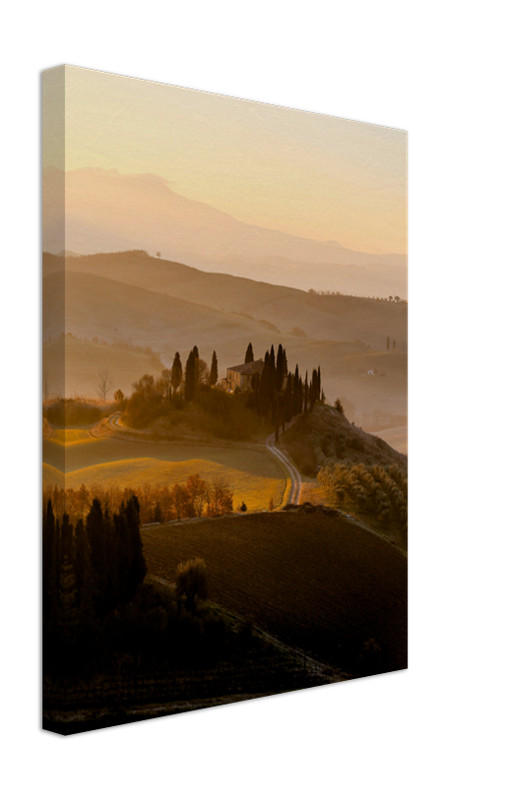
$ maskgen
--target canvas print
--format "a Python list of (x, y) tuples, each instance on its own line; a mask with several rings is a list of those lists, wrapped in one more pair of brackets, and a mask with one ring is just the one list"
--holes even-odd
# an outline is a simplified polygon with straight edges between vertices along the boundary
[(404, 131), (62, 65), (43, 73), (43, 481), (42, 524), (43, 728), (67, 734), (366, 677), (407, 668), (407, 136)]

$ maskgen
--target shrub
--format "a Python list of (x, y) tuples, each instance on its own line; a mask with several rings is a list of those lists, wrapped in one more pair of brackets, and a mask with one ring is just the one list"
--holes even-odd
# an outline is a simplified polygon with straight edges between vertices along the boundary
[(176, 595), (178, 598), (185, 597), (186, 608), (190, 611), (194, 611), (197, 597), (205, 601), (208, 596), (207, 573), (205, 561), (200, 558), (195, 558), (182, 563), (177, 566), (176, 581)]
[(337, 411), (341, 414), (344, 414), (343, 406), (339, 398), (338, 397), (335, 401), (334, 406)]

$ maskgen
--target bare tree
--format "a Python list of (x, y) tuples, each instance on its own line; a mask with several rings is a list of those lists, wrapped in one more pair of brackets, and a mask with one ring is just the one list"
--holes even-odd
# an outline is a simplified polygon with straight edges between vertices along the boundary
[(100, 398), (103, 402), (106, 400), (107, 395), (110, 390), (112, 386), (112, 382), (110, 376), (109, 370), (110, 369), (107, 368), (99, 370), (98, 377), (97, 391)]
[(44, 371), (43, 376), (43, 399), (46, 400), (49, 398), (49, 376), (47, 371)]
[[(198, 359), (197, 379), (198, 383), (205, 385), (210, 384), (210, 375), (208, 367), (206, 363), (203, 359)], [(196, 366), (195, 368), (195, 376), (196, 374)]]
[(172, 371), (168, 369), (163, 369), (160, 377), (156, 383), (157, 392), (158, 391), (162, 394), (165, 399), (170, 399), (172, 392)]

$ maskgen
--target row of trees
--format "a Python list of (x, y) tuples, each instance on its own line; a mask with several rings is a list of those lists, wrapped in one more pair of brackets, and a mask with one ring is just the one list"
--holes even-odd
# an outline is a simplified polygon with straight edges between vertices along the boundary
[[(284, 431), (287, 424), (295, 415), (311, 411), (317, 401), (325, 399), (321, 385), (321, 373), (320, 366), (312, 371), (310, 380), (307, 371), (303, 380), (297, 364), (293, 373), (288, 371), (288, 363), (285, 349), (279, 344), (276, 356), (273, 344), (270, 351), (266, 351), (261, 374), (255, 373), (252, 378), (251, 385), (253, 392), (253, 396), (250, 400), (254, 406), (258, 415), (268, 419), (274, 427), (276, 439), (278, 441), (280, 428)], [(252, 360), (252, 347), (250, 343), (246, 353), (246, 362)]]
[(383, 523), (398, 522), (402, 532), (406, 532), (407, 518), (407, 476), (405, 471), (393, 465), (385, 469), (379, 465), (369, 467), (364, 464), (359, 464), (352, 466), (336, 463), (323, 466), (318, 473), (318, 481), (326, 489), (332, 492), (341, 503), (347, 498), (353, 503), (358, 511), (375, 515), (378, 521)]
[[(195, 345), (189, 355), (186, 364), (184, 380), (184, 396), (187, 401), (191, 402), (199, 385), (206, 385), (215, 386), (218, 379), (218, 364), (216, 352), (213, 350), (210, 372), (208, 369), (206, 362), (201, 359), (199, 355), (198, 347)], [(175, 361), (179, 355), (177, 352)]]
[[(330, 297), (347, 297), (352, 296), (338, 291), (324, 290), (317, 290), (310, 288), (307, 293), (311, 295), (316, 295)], [(398, 296), (393, 296), (391, 295), (386, 298), (382, 297), (366, 297), (366, 299), (373, 299), (377, 301), (384, 301), (400, 303), (401, 302), (408, 302), (403, 300)], [(365, 297), (357, 295), (354, 297)]]
[(78, 520), (91, 512), (94, 497), (109, 514), (122, 514), (122, 508), (128, 508), (133, 496), (136, 500), (140, 525), (155, 522), (165, 522), (180, 519), (206, 516), (210, 517), (219, 516), (232, 512), (233, 508), (233, 494), (225, 477), (220, 475), (209, 481), (202, 479), (198, 473), (188, 477), (186, 482), (176, 483), (173, 487), (146, 484), (137, 488), (127, 487), (122, 489), (116, 485), (106, 487), (101, 485), (95, 484), (88, 489), (84, 484), (78, 489), (69, 488), (65, 489), (54, 486), (46, 488), (43, 495), (45, 508), (50, 502), (54, 513), (58, 517), (66, 515), (69, 522), (79, 524)]
[[(184, 404), (199, 400), (198, 405), (208, 413), (214, 405), (212, 395), (217, 397), (217, 393), (207, 392), (217, 384), (218, 376), (217, 352), (213, 352), (210, 370), (200, 356), (196, 345), (190, 352), (184, 369), (177, 351), (171, 370), (165, 368), (159, 378), (146, 374), (133, 384), (133, 392), (128, 402), (120, 391), (115, 392), (115, 399), (119, 407), (126, 410), (126, 423), (136, 428), (144, 427), (159, 416), (171, 416), (171, 408), (183, 410)], [(316, 402), (325, 400), (321, 382), (321, 371), (319, 366), (303, 377), (297, 364), (293, 373), (288, 370), (288, 362), (285, 349), (279, 343), (277, 355), (273, 344), (266, 352), (261, 370), (253, 370), (250, 383), (251, 390), (243, 403), (244, 408), (253, 409), (261, 420), (273, 426), (277, 440), (281, 428), (285, 431), (285, 426), (296, 414), (311, 412)], [(254, 363), (253, 347), (250, 342), (245, 353), (244, 363)]]
[[(206, 663), (218, 653), (225, 640), (225, 625), (221, 616), (197, 604), (198, 599), (205, 600), (208, 594), (206, 565), (200, 558), (177, 565), (174, 598), (158, 594), (152, 585), (144, 582), (146, 567), (140, 534), (138, 498), (131, 496), (114, 514), (96, 496), (92, 499), (89, 512), (73, 524), (67, 514), (57, 515), (51, 497), (43, 509), (43, 665), (46, 688), (50, 688), (53, 681), (74, 676), (88, 681), (95, 675), (167, 668), (168, 663)], [(49, 701), (45, 694), (43, 704)]]
[(155, 394), (161, 395), (163, 399), (171, 399), (172, 395), (181, 390), (187, 400), (191, 400), (194, 395), (196, 388), (200, 385), (209, 385), (213, 386), (217, 383), (218, 375), (218, 364), (216, 352), (213, 352), (210, 371), (205, 361), (199, 357), (198, 347), (194, 346), (189, 354), (184, 372), (181, 360), (180, 353), (176, 351), (171, 369), (163, 369), (160, 376), (157, 380), (151, 375), (146, 374), (138, 381), (133, 384), (134, 392), (140, 394), (144, 399), (148, 399)]
[(194, 346), (190, 352), (184, 369), (181, 360), (180, 353), (176, 352), (171, 369), (163, 369), (160, 376), (156, 378), (152, 375), (146, 374), (133, 384), (133, 392), (128, 401), (120, 390), (115, 391), (114, 400), (127, 411), (128, 422), (135, 427), (139, 427), (156, 417), (162, 406), (172, 401), (177, 405), (183, 401), (191, 402), (200, 386), (215, 386), (218, 379), (218, 366), (217, 353), (213, 352), (210, 370), (204, 360), (200, 358), (198, 348)]
[(93, 499), (87, 515), (78, 519), (73, 526), (68, 513), (58, 516), (54, 512), (52, 500), (48, 500), (43, 513), (43, 615), (46, 628), (56, 628), (65, 635), (72, 638), (79, 626), (89, 625), (96, 616), (100, 617), (120, 604), (131, 602), (146, 573), (146, 565), (143, 553), (140, 531), (139, 504), (136, 496), (132, 495), (127, 502), (122, 502), (118, 511), (111, 513), (106, 505), (104, 509), (98, 497)]

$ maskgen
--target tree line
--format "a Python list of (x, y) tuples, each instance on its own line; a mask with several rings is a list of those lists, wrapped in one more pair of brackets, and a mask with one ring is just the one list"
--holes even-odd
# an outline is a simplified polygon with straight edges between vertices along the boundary
[(184, 402), (191, 403), (200, 387), (212, 387), (217, 384), (218, 376), (218, 364), (217, 353), (213, 351), (210, 370), (205, 361), (200, 357), (198, 348), (196, 344), (190, 352), (184, 368), (179, 351), (175, 353), (171, 369), (163, 369), (160, 376), (156, 378), (152, 375), (146, 374), (133, 384), (133, 392), (128, 400), (119, 389), (115, 392), (114, 399), (126, 413), (127, 421), (135, 427), (140, 427), (157, 417), (159, 411), (170, 404), (178, 408), (182, 407)]
[[(278, 440), (280, 429), (285, 430), (286, 426), (295, 415), (312, 411), (316, 402), (325, 400), (321, 382), (321, 370), (319, 366), (313, 370), (309, 380), (307, 370), (303, 381), (297, 364), (293, 373), (288, 370), (288, 362), (285, 350), (280, 342), (276, 357), (274, 345), (266, 351), (262, 370), (260, 374), (255, 373), (251, 379), (252, 397), (248, 397), (248, 402), (252, 404), (258, 415), (266, 419), (274, 428), (276, 441)], [(251, 342), (247, 349), (245, 359), (246, 363), (253, 361), (253, 352)]]
[[(205, 390), (216, 386), (218, 379), (218, 366), (217, 353), (213, 351), (210, 369), (201, 357), (196, 344), (189, 354), (184, 367), (179, 352), (175, 354), (171, 369), (164, 369), (158, 379), (147, 373), (133, 384), (133, 393), (127, 400), (119, 389), (114, 396), (118, 407), (125, 411), (127, 424), (137, 428), (146, 425), (157, 417), (169, 412), (170, 408), (180, 409), (196, 400), (208, 411), (215, 404), (205, 398)], [(274, 344), (266, 351), (261, 371), (251, 375), (249, 390), (246, 394), (245, 407), (255, 410), (258, 417), (273, 428), (277, 441), (280, 433), (295, 415), (312, 411), (316, 402), (325, 401), (320, 366), (302, 376), (297, 363), (293, 372), (289, 371), (286, 352), (280, 342), (276, 353)], [(249, 343), (244, 358), (244, 363), (254, 363), (253, 345)]]
[(89, 511), (73, 523), (68, 514), (56, 514), (52, 498), (47, 499), (43, 512), (43, 673), (49, 689), (55, 679), (77, 676), (87, 681), (94, 676), (144, 669), (165, 669), (169, 663), (191, 663), (196, 666), (215, 656), (225, 641), (225, 625), (222, 616), (196, 603), (208, 597), (206, 564), (199, 558), (177, 566), (174, 596), (163, 596), (144, 580), (147, 570), (140, 533), (140, 508), (137, 497), (133, 495), (114, 512), (96, 497), (92, 498)]
[(55, 514), (52, 499), (48, 500), (43, 513), (43, 616), (46, 632), (56, 630), (64, 639), (75, 637), (79, 628), (90, 625), (95, 617), (101, 617), (121, 604), (130, 602), (147, 574), (140, 533), (139, 502), (134, 494), (126, 502), (122, 502), (118, 511), (112, 513), (107, 506), (103, 506), (98, 498), (93, 499), (88, 514), (72, 524), (69, 515), (65, 513), (60, 517)]
[(334, 495), (337, 500), (341, 503), (348, 499), (352, 502), (358, 512), (374, 515), (379, 522), (388, 524), (392, 522), (398, 524), (402, 534), (406, 538), (407, 522), (407, 472), (394, 465), (384, 468), (380, 465), (368, 466), (364, 464), (348, 465), (337, 462), (327, 464), (320, 469), (317, 476), (320, 484)]
[(169, 521), (188, 518), (221, 516), (233, 512), (233, 494), (225, 477), (220, 475), (209, 481), (202, 479), (198, 473), (188, 477), (186, 482), (176, 484), (172, 487), (145, 484), (139, 487), (128, 487), (121, 489), (118, 485), (106, 486), (95, 484), (88, 488), (83, 484), (77, 489), (69, 488), (65, 489), (54, 486), (47, 487), (43, 493), (44, 507), (51, 503), (54, 514), (59, 517), (66, 515), (72, 523), (90, 512), (94, 497), (108, 513), (121, 513), (122, 507), (127, 507), (132, 498), (136, 498), (140, 524)]

